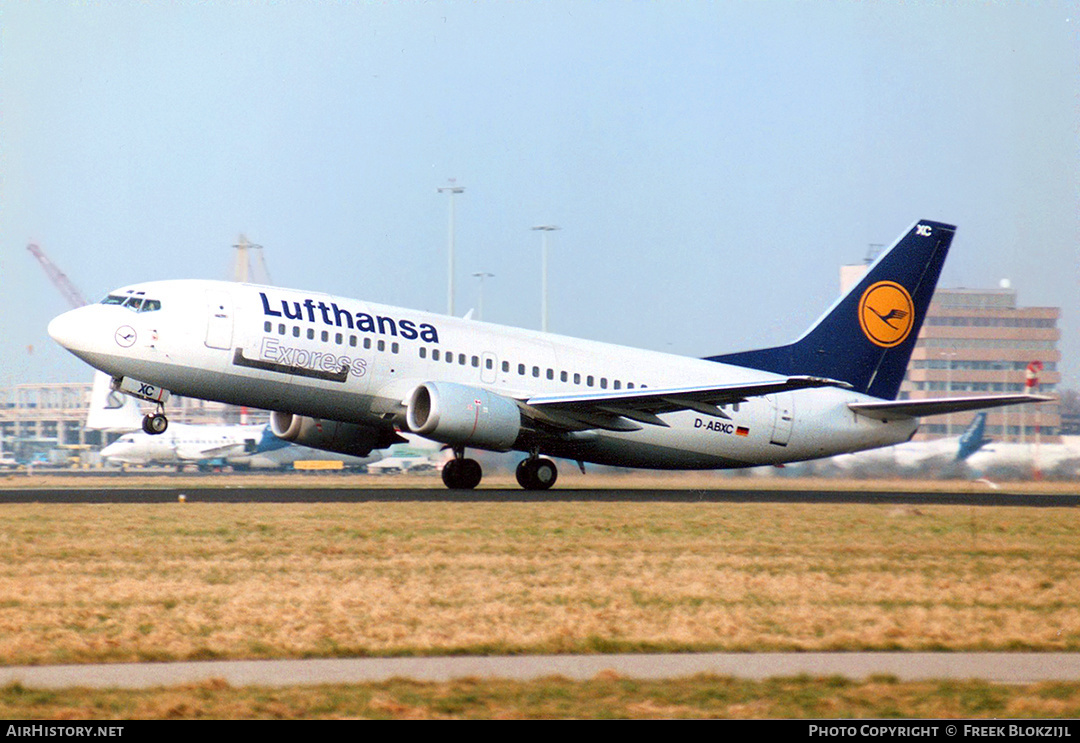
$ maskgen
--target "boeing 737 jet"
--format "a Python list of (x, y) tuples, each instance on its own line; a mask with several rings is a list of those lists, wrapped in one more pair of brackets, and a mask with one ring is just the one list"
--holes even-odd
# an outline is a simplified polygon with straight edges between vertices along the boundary
[(917, 222), (872, 264), (862, 279), (799, 338), (788, 345), (697, 359), (612, 345), (304, 291), (202, 280), (153, 281), (117, 289), (98, 304), (69, 311), (50, 322), (49, 334), (73, 354), (112, 376), (114, 388), (159, 406), (143, 427), (158, 434), (168, 426), (162, 406), (169, 393), (271, 410), (271, 430), (284, 440), (361, 457), (402, 440), (399, 431), (411, 432), (452, 448), (454, 456), (441, 471), (449, 488), (475, 488), (482, 479), (480, 464), (464, 455), (469, 448), (526, 452), (516, 476), (524, 489), (549, 489), (558, 475), (551, 457), (626, 467), (662, 469), (718, 469), (780, 464), (896, 444), (911, 439), (921, 416), (1051, 399), (1013, 395), (897, 401), (897, 392), (956, 228), (927, 220)]

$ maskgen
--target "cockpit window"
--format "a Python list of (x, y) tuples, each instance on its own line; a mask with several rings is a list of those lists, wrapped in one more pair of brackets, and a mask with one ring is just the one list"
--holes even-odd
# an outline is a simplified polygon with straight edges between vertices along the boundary
[(145, 298), (140, 292), (133, 294), (119, 295), (113, 294), (109, 295), (101, 301), (101, 304), (108, 305), (121, 305), (136, 312), (147, 312), (156, 311), (161, 309), (161, 300)]

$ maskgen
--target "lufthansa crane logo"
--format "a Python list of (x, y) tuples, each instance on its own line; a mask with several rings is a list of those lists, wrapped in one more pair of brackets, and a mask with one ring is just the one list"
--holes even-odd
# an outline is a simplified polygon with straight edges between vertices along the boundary
[(914, 321), (914, 306), (910, 295), (906, 289), (898, 283), (890, 281), (880, 281), (872, 285), (863, 293), (858, 306), (859, 321), (862, 330), (868, 339), (877, 346), (888, 348), (897, 346), (908, 337)]

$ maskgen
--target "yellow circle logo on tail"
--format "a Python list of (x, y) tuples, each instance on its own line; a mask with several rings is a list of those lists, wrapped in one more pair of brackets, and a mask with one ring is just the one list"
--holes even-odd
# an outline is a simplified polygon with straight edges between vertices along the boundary
[(914, 306), (910, 295), (906, 289), (898, 283), (890, 281), (880, 281), (870, 286), (863, 294), (858, 305), (859, 321), (862, 330), (869, 340), (877, 346), (889, 348), (899, 345), (908, 337), (914, 321)]

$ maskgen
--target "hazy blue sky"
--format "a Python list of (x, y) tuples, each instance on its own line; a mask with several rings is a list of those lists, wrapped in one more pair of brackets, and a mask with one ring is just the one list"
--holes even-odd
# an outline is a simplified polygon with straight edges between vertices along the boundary
[(540, 322), (540, 236), (529, 227), (551, 222), (551, 328), (554, 332), (692, 355), (706, 355), (783, 342), (800, 334), (837, 295), (839, 265), (861, 261), (872, 243), (888, 243), (918, 218), (938, 219), (960, 226), (941, 285), (991, 288), (1009, 277), (1024, 305), (1061, 305), (1065, 386), (1080, 387), (1078, 260), (1080, 241), (1080, 8), (1077, 3), (773, 2), (81, 3), (0, 2), (0, 382), (89, 380), (89, 369), (51, 343), (44, 328), (67, 305), (24, 248), (36, 240), (90, 299), (114, 287), (150, 278), (229, 278), (238, 234), (262, 245), (274, 283), (442, 312), (446, 307), (447, 197), (436, 191), (454, 177), (467, 191), (457, 198), (458, 313), (477, 303), (477, 271), (496, 274), (484, 284), (485, 320), (530, 327)]

